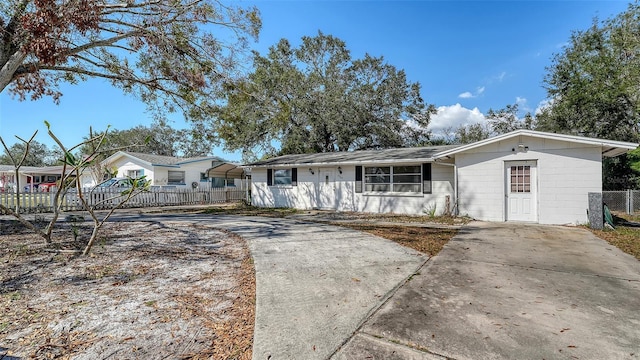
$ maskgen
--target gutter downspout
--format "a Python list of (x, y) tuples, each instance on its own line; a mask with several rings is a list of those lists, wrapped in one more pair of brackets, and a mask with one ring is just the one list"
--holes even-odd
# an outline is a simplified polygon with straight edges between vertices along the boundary
[(437, 162), (437, 160), (433, 162), (436, 163), (440, 165), (444, 165), (453, 167), (454, 171), (454, 200), (453, 205), (454, 203), (454, 210), (451, 215), (458, 216), (459, 212), (458, 205), (458, 171), (456, 163), (452, 164), (439, 162)]

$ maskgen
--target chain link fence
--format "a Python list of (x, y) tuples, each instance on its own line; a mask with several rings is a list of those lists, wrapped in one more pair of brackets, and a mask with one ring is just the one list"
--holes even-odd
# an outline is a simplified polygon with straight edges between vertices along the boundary
[(640, 190), (627, 190), (623, 191), (602, 191), (603, 201), (608, 207), (611, 211), (615, 211), (624, 212), (630, 214), (640, 212)]

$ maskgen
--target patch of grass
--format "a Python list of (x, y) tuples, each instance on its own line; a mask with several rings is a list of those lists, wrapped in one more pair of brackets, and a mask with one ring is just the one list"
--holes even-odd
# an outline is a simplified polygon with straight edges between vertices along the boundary
[(640, 225), (640, 216), (636, 215), (630, 215), (619, 213), (614, 213), (614, 223), (616, 226), (614, 230), (596, 230), (590, 229), (595, 235), (605, 240), (616, 247), (640, 260), (640, 227), (631, 226), (625, 226), (626, 222), (637, 223)]
[(274, 217), (281, 218), (298, 213), (298, 210), (290, 208), (265, 208), (243, 205), (243, 203), (226, 207), (212, 207), (203, 211), (203, 213), (210, 214), (240, 215), (247, 216), (255, 216)]
[(394, 226), (362, 224), (348, 224), (340, 223), (335, 225), (342, 226), (361, 231), (367, 232), (372, 234), (398, 243), (402, 245), (427, 254), (433, 256), (439, 253), (443, 247), (458, 231), (454, 229), (440, 229), (420, 227), (404, 226)]

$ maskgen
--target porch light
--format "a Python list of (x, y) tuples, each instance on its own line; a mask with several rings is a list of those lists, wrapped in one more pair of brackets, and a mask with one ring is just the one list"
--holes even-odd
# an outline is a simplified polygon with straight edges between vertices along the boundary
[(313, 176), (314, 172), (312, 168), (311, 168), (309, 168), (310, 175), (311, 173)]
[(343, 172), (342, 173), (342, 169), (340, 166), (337, 168), (339, 173), (342, 174)]

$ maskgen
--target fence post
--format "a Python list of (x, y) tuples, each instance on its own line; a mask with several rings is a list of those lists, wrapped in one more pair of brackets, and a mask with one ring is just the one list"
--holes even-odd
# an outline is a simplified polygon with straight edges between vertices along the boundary
[(633, 207), (632, 206), (632, 194), (630, 189), (629, 188), (626, 192), (626, 213), (628, 214), (632, 214)]
[(628, 190), (629, 202), (629, 210), (628, 214), (633, 214), (634, 212), (635, 207), (634, 206), (634, 190), (630, 189)]

